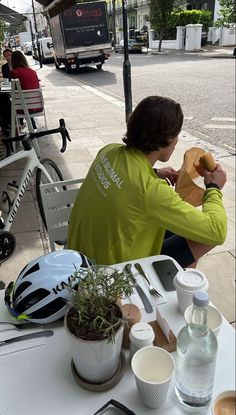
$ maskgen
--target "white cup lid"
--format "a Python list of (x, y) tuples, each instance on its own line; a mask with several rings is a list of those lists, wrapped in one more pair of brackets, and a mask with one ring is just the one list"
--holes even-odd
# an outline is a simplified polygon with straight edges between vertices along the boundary
[(184, 291), (193, 293), (194, 292), (200, 290), (207, 290), (208, 286), (208, 282), (206, 277), (201, 271), (191, 268), (187, 268), (186, 270), (182, 270), (177, 273), (174, 280), (174, 284), (176, 288)]

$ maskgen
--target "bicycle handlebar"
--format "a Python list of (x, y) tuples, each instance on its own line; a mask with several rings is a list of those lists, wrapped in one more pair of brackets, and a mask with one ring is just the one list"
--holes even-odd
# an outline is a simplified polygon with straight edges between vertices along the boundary
[(59, 133), (61, 134), (62, 142), (62, 146), (60, 150), (61, 153), (65, 152), (67, 145), (67, 140), (71, 141), (67, 128), (66, 128), (64, 119), (60, 119), (59, 122), (59, 127), (55, 129), (46, 130), (37, 132), (31, 132), (15, 137), (5, 138), (4, 141), (6, 143), (18, 142), (21, 141), (25, 151), (29, 151), (32, 147), (30, 141), (36, 138), (37, 138), (52, 134)]

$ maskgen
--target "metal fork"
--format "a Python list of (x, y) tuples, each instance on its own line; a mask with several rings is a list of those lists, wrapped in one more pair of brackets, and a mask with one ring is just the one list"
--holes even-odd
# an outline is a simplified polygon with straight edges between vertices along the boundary
[(149, 286), (149, 293), (154, 297), (159, 298), (163, 296), (153, 287), (148, 278), (143, 269), (139, 263), (135, 263), (134, 265), (137, 270), (141, 276), (142, 275), (144, 277)]

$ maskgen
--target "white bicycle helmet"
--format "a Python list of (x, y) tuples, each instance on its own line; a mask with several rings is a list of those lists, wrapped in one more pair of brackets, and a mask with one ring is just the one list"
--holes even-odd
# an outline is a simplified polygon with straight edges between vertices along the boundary
[(85, 255), (73, 250), (66, 249), (47, 254), (37, 258), (29, 263), (20, 273), (15, 283), (10, 283), (6, 290), (5, 297), (5, 302), (12, 315), (22, 320), (29, 320), (32, 322), (41, 324), (48, 323), (58, 320), (65, 315), (67, 302), (70, 300), (70, 293), (67, 287), (71, 281), (71, 277), (75, 270), (88, 268), (91, 264), (90, 260)]

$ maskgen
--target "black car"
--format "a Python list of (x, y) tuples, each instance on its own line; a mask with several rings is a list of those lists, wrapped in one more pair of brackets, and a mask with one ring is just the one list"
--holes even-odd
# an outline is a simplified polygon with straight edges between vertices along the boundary
[[(142, 51), (142, 44), (140, 44), (134, 39), (129, 39), (128, 42), (128, 49), (129, 53), (141, 53)], [(115, 50), (116, 53), (121, 52), (119, 53), (123, 53), (124, 51), (124, 39), (123, 41), (122, 39), (120, 43), (116, 45)]]

